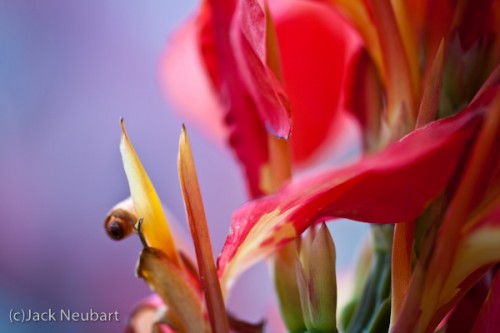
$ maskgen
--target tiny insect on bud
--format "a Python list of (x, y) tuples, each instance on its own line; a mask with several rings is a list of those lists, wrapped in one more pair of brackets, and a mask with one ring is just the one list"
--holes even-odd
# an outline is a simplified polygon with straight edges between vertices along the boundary
[(132, 200), (129, 198), (114, 206), (110, 212), (107, 216), (105, 220), (104, 226), (107, 234), (111, 238), (115, 240), (120, 240), (125, 238), (131, 235), (134, 231), (133, 227), (137, 219), (134, 212)]

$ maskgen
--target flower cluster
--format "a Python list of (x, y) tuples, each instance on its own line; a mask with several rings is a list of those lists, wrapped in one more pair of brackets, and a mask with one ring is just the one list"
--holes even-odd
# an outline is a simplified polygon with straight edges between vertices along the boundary
[[(226, 141), (242, 168), (250, 200), (232, 214), (231, 229), (216, 263), (214, 259), (192, 154), (185, 128), (181, 132), (179, 152), (179, 176), (197, 259), (188, 258), (175, 244), (160, 201), (122, 125), (121, 152), (132, 198), (114, 207), (104, 224), (109, 235), (117, 240), (136, 232), (144, 245), (136, 271), (160, 297), (145, 302), (132, 316), (130, 331), (201, 332), (262, 332), (264, 326), (246, 323), (228, 314), (225, 303), (233, 282), (245, 269), (263, 258), (270, 258), (283, 321), (289, 332), (494, 332), (500, 325), (500, 26), (500, 0), (475, 1), (303, 0), (204, 0), (195, 16), (173, 38), (162, 61), (162, 73), (170, 97), (187, 118), (216, 139)], [(325, 222), (339, 217), (371, 224), (372, 240), (360, 262), (350, 303), (337, 311), (336, 254), (334, 244)], [(362, 145), (361, 159), (345, 167), (297, 174), (312, 167), (352, 140), (354, 127)]]

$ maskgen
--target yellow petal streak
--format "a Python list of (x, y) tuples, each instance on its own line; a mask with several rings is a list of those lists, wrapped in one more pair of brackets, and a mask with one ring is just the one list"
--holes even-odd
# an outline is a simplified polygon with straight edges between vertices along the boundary
[[(228, 290), (232, 286), (234, 279), (246, 269), (258, 261), (261, 256), (266, 256), (277, 250), (279, 244), (284, 245), (287, 241), (291, 241), (298, 236), (296, 231), (292, 224), (287, 222), (287, 216), (292, 213), (281, 213), (279, 208), (269, 213), (263, 215), (248, 234), (239, 246), (237, 251), (234, 256), (228, 264), (224, 271), (219, 272), (223, 294), (226, 294)], [(284, 219), (277, 227), (272, 221), (277, 218)], [(284, 214), (281, 218), (279, 214)]]
[(142, 231), (148, 246), (161, 250), (171, 261), (177, 265), (180, 263), (170, 230), (158, 196), (133, 147), (129, 139), (122, 120), (121, 119), (122, 136), (120, 144), (120, 150), (125, 171), (128, 181), (131, 195), (138, 218), (143, 218)]

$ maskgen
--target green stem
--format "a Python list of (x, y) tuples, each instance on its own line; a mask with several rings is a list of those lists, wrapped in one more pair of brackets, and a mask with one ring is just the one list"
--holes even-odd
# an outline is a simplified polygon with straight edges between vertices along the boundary
[(373, 238), (374, 256), (372, 261), (370, 274), (367, 280), (360, 299), (346, 330), (347, 333), (360, 333), (364, 331), (375, 318), (379, 312), (379, 310), (388, 297), (390, 298), (391, 257), (393, 229), (393, 225), (377, 225), (371, 227)]

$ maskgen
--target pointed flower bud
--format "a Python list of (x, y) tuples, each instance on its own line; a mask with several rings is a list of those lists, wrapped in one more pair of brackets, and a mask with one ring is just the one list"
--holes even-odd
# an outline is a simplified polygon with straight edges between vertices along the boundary
[(319, 225), (311, 228), (301, 244), (300, 257), (301, 267), (297, 266), (296, 272), (301, 302), (305, 325), (310, 332), (337, 332), (336, 323), (336, 305), (337, 299), (336, 276), (335, 268), (336, 254), (333, 240), (324, 222)]
[(281, 314), (288, 332), (306, 332), (306, 327), (303, 318), (300, 296), (297, 281), (297, 277), (296, 273), (297, 267), (301, 267), (298, 254), (298, 247), (300, 243), (300, 238), (296, 241), (292, 241), (279, 250), (273, 258), (274, 281), (277, 293)]

